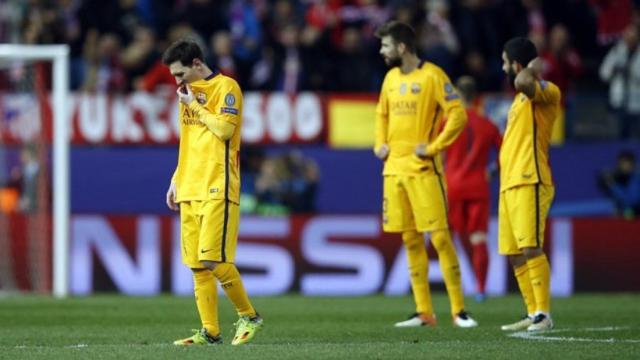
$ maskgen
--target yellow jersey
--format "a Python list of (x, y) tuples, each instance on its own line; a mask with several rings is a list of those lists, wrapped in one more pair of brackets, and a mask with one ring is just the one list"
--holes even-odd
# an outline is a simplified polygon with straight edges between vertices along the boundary
[[(466, 112), (458, 94), (444, 71), (434, 64), (424, 62), (410, 73), (404, 74), (396, 67), (388, 71), (382, 86), (376, 111), (376, 150), (383, 144), (388, 144), (390, 152), (384, 166), (383, 175), (438, 175), (443, 173), (442, 161), (440, 153), (450, 145), (463, 129), (467, 121)], [(427, 144), (428, 159), (421, 159), (415, 155), (415, 149), (418, 144)], [(444, 116), (448, 119), (443, 127)]]
[(500, 173), (501, 191), (517, 186), (531, 184), (538, 184), (553, 185), (548, 155), (553, 123), (560, 110), (561, 93), (558, 87), (553, 83), (541, 80), (536, 82), (535, 97), (531, 99), (523, 93), (516, 94), (508, 115), (508, 119), (499, 157), (500, 165)]
[[(190, 83), (196, 101), (186, 105), (180, 102), (179, 107), (180, 134), (178, 164), (172, 181), (176, 183), (176, 202), (216, 199), (225, 199), (239, 204), (240, 175), (239, 170), (239, 152), (240, 148), (243, 100), (241, 91), (236, 81), (219, 73), (214, 73), (207, 78)], [(231, 138), (225, 141), (219, 138), (200, 120), (198, 116), (203, 110), (215, 115), (217, 119), (227, 121), (235, 125), (235, 130)]]

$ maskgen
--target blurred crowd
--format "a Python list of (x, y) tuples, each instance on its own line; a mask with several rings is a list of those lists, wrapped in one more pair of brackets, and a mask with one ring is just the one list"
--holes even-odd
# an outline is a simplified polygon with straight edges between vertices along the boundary
[[(243, 90), (284, 91), (377, 92), (387, 69), (379, 54), (379, 41), (374, 36), (375, 29), (388, 20), (395, 19), (411, 24), (417, 31), (419, 56), (442, 67), (454, 81), (463, 74), (473, 77), (479, 92), (500, 92), (508, 89), (502, 69), (501, 53), (504, 42), (514, 36), (527, 36), (536, 44), (544, 62), (544, 77), (560, 86), (566, 106), (576, 88), (609, 91), (609, 113), (618, 124), (620, 138), (640, 137), (640, 0), (565, 0), (559, 1), (527, 0), (1, 0), (0, 5), (0, 42), (30, 44), (68, 43), (71, 49), (70, 82), (73, 91), (124, 93), (136, 90), (153, 92), (162, 87), (175, 87), (174, 80), (159, 58), (169, 44), (182, 37), (195, 38), (206, 51), (208, 63), (239, 82)], [(296, 153), (270, 156), (251, 150), (243, 159), (244, 212), (259, 213), (313, 212), (319, 173), (316, 164)]]
[(33, 146), (26, 146), (21, 149), (18, 163), (11, 167), (7, 175), (2, 174), (0, 169), (0, 188), (0, 213), (9, 214), (17, 212), (28, 213), (33, 213), (40, 209), (40, 205), (48, 206), (48, 204), (39, 204), (42, 197), (38, 190), (42, 180), (41, 162), (38, 158), (37, 149)]
[(507, 39), (516, 35), (528, 36), (535, 41), (545, 59), (547, 76), (565, 90), (569, 89), (573, 80), (582, 75), (597, 79), (598, 67), (603, 57), (638, 17), (638, 0), (576, 0), (554, 1), (530, 0), (108, 0), (4, 0), (0, 5), (0, 41), (32, 44), (69, 43), (72, 51), (72, 88), (90, 91), (129, 91), (133, 89), (153, 89), (172, 80), (159, 62), (159, 56), (170, 42), (185, 36), (197, 38), (207, 50), (210, 63), (238, 80), (244, 90), (277, 90), (289, 92), (304, 90), (329, 91), (377, 91), (386, 70), (378, 54), (379, 44), (372, 34), (379, 25), (393, 18), (412, 24), (417, 31), (420, 56), (442, 66), (454, 79), (463, 74), (475, 77), (480, 91), (499, 91), (505, 87), (501, 69), (501, 48)]
[(615, 208), (616, 214), (627, 219), (634, 219), (640, 215), (640, 173), (636, 165), (636, 158), (634, 152), (630, 150), (623, 150), (618, 153), (616, 165), (614, 167), (601, 170), (598, 176), (598, 184), (601, 190), (606, 196), (610, 198)]
[(319, 181), (319, 172), (318, 167), (314, 160), (303, 156), (301, 152), (295, 150), (278, 154), (265, 154), (260, 147), (248, 146), (242, 149), (241, 175), (242, 179), (241, 186), (241, 212), (265, 215), (284, 215), (292, 213), (314, 213), (316, 209), (316, 194)]

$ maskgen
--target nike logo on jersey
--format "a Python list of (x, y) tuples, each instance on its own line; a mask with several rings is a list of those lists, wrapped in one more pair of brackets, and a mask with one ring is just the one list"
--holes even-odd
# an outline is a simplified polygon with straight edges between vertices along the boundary
[(524, 179), (528, 179), (532, 177), (534, 175), (531, 173), (527, 174), (522, 174), (522, 176)]
[(208, 252), (214, 249), (201, 249), (201, 253), (203, 254)]

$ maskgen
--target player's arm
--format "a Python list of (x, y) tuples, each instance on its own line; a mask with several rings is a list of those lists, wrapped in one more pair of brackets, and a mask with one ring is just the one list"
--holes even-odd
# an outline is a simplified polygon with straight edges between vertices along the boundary
[(188, 106), (208, 128), (212, 132), (219, 138), (224, 141), (230, 139), (233, 135), (236, 126), (228, 120), (226, 116), (220, 116), (220, 114), (215, 114), (211, 112), (195, 100), (193, 100)]
[(171, 178), (171, 183), (176, 183), (176, 179), (178, 171), (177, 166)]
[(528, 68), (523, 70), (516, 76), (515, 83), (516, 90), (525, 94), (533, 103), (555, 104), (559, 104), (561, 95), (558, 87), (554, 84), (540, 79), (535, 70)]
[(177, 172), (177, 167), (172, 176), (169, 188), (168, 189), (166, 195), (166, 203), (168, 207), (172, 210), (177, 211), (179, 210), (179, 208), (176, 202), (175, 202), (177, 190), (176, 180)]
[[(499, 153), (502, 143), (503, 139), (501, 134), (498, 128), (492, 123), (487, 119), (491, 125), (492, 131), (492, 144), (496, 152)], [(487, 179), (489, 180), (493, 178), (499, 174), (499, 159), (496, 155), (496, 157), (489, 165), (487, 171)]]
[(386, 93), (386, 78), (382, 86), (376, 110), (375, 136), (374, 153), (379, 159), (384, 160), (386, 159), (389, 153), (389, 148), (387, 143), (388, 127), (388, 101)]
[(494, 126), (493, 129), (493, 135), (492, 144), (493, 144), (496, 151), (499, 151), (503, 141), (503, 138), (499, 131), (497, 127)]
[(442, 130), (432, 142), (426, 146), (424, 155), (429, 157), (437, 154), (449, 147), (455, 140), (463, 130), (467, 122), (467, 115), (459, 96), (447, 76), (444, 72), (440, 71), (435, 74), (436, 79), (436, 83), (434, 91), (434, 95), (439, 105), (444, 111), (444, 115), (447, 119)]
[(230, 139), (234, 134), (239, 114), (239, 108), (235, 101), (241, 101), (239, 88), (234, 89), (230, 88), (224, 97), (219, 103), (214, 104), (214, 109), (220, 109), (220, 113), (215, 113), (198, 102), (193, 95), (190, 86), (186, 85), (177, 91), (178, 95), (181, 102), (185, 103), (188, 107), (207, 127), (215, 135), (223, 141)]
[(515, 86), (516, 90), (523, 93), (534, 102), (543, 103), (559, 103), (560, 99), (560, 93), (558, 88), (553, 84), (546, 81), (542, 80), (541, 76), (542, 70), (542, 61), (538, 58), (536, 58), (530, 62), (527, 67), (518, 73), (515, 80)]
[(535, 72), (532, 68), (525, 68), (518, 73), (515, 80), (515, 87), (516, 91), (521, 92), (531, 99), (534, 99), (536, 90), (536, 86), (537, 78)]

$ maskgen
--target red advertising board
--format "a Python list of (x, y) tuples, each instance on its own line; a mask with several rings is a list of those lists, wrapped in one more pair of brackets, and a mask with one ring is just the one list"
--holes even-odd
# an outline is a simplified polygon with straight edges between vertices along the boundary
[(575, 288), (584, 291), (640, 291), (640, 221), (630, 221), (622, 219), (596, 218), (577, 218), (573, 220)]
[[(179, 134), (177, 100), (173, 91), (160, 91), (155, 93), (137, 92), (126, 95), (95, 93), (80, 93), (72, 94), (68, 101), (71, 130), (71, 140), (73, 144), (104, 144), (108, 145), (147, 144), (176, 144)], [(305, 92), (297, 94), (246, 92), (244, 98), (242, 138), (244, 144), (312, 143), (324, 141), (325, 136), (326, 111), (323, 96)], [(6, 144), (23, 143), (43, 136), (50, 141), (51, 137), (51, 114), (50, 99), (27, 94), (9, 93), (0, 93), (0, 141)]]

